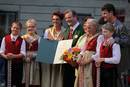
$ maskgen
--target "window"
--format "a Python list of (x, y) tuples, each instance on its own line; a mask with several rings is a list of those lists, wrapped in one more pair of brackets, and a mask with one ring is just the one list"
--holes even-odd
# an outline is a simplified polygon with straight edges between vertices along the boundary
[(7, 33), (9, 32), (9, 28), (11, 23), (18, 18), (18, 13), (16, 12), (2, 11), (0, 11), (0, 37), (2, 37)]

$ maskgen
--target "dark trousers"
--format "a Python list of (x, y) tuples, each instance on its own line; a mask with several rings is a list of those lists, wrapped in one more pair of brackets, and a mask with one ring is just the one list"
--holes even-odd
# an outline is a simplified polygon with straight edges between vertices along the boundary
[(63, 78), (63, 87), (74, 87), (75, 75), (75, 68), (73, 67), (69, 64), (64, 64), (63, 67), (63, 73), (64, 71)]
[(102, 68), (101, 66), (100, 79), (100, 87), (117, 87), (117, 68), (113, 67), (115, 68)]
[[(22, 87), (22, 83), (23, 71), (23, 63), (22, 59), (13, 59), (12, 62), (12, 66), (11, 64), (12, 67), (11, 72), (12, 70), (11, 77), (11, 82), (12, 84), (11, 83), (12, 87), (14, 86), (18, 87)], [(7, 71), (8, 73), (8, 70)], [(7, 77), (7, 79), (8, 79), (8, 78)]]
[(5, 83), (5, 74), (6, 76), (5, 72), (6, 60), (4, 58), (0, 57), (0, 84), (3, 83)]

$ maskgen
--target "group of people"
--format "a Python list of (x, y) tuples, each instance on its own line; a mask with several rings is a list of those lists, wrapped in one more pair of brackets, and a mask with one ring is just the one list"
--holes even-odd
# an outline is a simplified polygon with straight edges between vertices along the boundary
[[(39, 66), (35, 61), (37, 53), (36, 52), (38, 49), (38, 44), (40, 40), (40, 36), (37, 35), (36, 30), (36, 21), (33, 19), (29, 19), (28, 21), (27, 19), (26, 25), (27, 29), (27, 33), (25, 35), (21, 36), (20, 37), (20, 32), (22, 28), (22, 24), (20, 22), (16, 21), (11, 24), (11, 30), (10, 34), (7, 35), (2, 39), (0, 52), (1, 56), (3, 59), (5, 63), (2, 65), (5, 66), (5, 69), (3, 69), (3, 73), (1, 77), (3, 77), (3, 80), (1, 80), (1, 87), (22, 87), (25, 83), (26, 82), (33, 85), (39, 85), (40, 82), (38, 80), (37, 82), (33, 80), (37, 80), (39, 73), (38, 74), (36, 73)], [(25, 79), (28, 78), (30, 79)], [(6, 85), (5, 83), (6, 81)], [(27, 73), (24, 73), (25, 72)]]
[[(125, 26), (117, 19), (115, 7), (111, 4), (105, 4), (101, 10), (101, 15), (104, 21), (101, 27), (98, 22), (95, 18), (91, 17), (86, 17), (83, 22), (83, 26), (78, 20), (78, 16), (75, 11), (70, 9), (66, 10), (62, 13), (59, 11), (53, 11), (51, 18), (52, 22), (52, 26), (46, 29), (44, 34), (44, 38), (50, 40), (62, 40), (73, 39), (72, 47), (80, 47), (81, 51), (78, 56), (79, 59), (77, 61), (79, 67), (76, 68), (67, 63), (63, 64), (49, 64), (37, 62), (36, 59), (38, 48), (40, 41), (40, 37), (37, 33), (37, 24), (35, 19), (30, 19), (26, 21), (26, 25), (27, 33), (24, 35), (20, 36), (20, 32), (22, 28), (21, 23), (17, 21), (13, 22), (11, 26), (11, 32), (2, 39), (0, 51), (1, 56), (0, 61), (1, 66), (0, 67), (1, 72), (0, 81), (0, 85), (4, 87), (115, 87), (119, 87), (117, 84), (119, 79), (119, 75), (121, 71), (118, 65), (123, 58), (127, 56), (122, 50), (127, 50), (128, 35)], [(66, 29), (62, 25), (62, 21), (64, 18), (68, 25)], [(5, 81), (7, 86), (4, 85)], [(3, 71), (8, 71), (6, 72)]]

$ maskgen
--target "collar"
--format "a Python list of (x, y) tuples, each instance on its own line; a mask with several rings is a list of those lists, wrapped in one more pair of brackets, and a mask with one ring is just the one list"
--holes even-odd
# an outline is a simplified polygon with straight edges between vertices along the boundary
[(118, 19), (116, 19), (113, 24), (115, 26), (117, 26), (122, 25), (121, 21)]
[(73, 31), (77, 28), (80, 23), (78, 22), (72, 27), (73, 29)]
[(11, 36), (11, 40), (13, 41), (17, 41), (16, 40), (18, 37), (18, 35), (14, 36), (13, 34), (9, 35)]

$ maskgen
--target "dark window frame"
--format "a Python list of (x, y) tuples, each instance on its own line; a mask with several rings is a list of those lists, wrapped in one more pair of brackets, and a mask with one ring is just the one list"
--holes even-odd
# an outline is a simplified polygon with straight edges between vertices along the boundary
[(2, 38), (5, 34), (9, 33), (11, 23), (16, 20), (18, 19), (18, 12), (16, 11), (6, 11), (0, 10), (0, 18), (1, 16), (0, 23), (0, 33)]

